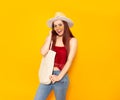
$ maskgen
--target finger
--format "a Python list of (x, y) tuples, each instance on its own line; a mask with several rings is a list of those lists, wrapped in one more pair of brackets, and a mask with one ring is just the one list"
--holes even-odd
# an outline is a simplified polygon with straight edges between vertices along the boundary
[(52, 83), (55, 83), (54, 79), (53, 81), (52, 79)]
[(50, 75), (49, 77), (51, 80), (52, 76), (52, 75)]

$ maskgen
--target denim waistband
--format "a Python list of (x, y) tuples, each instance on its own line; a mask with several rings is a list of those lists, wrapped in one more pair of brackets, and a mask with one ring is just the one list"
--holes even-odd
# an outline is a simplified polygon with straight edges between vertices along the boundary
[[(52, 74), (56, 75), (60, 75), (58, 74), (62, 71), (58, 70), (54, 70)], [(67, 72), (65, 75), (66, 76), (68, 76)]]
[(52, 74), (58, 75), (60, 72), (60, 70), (53, 70), (53, 73)]

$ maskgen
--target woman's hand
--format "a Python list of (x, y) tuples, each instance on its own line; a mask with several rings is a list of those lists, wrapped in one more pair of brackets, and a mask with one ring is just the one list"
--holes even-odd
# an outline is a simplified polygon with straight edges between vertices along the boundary
[(52, 35), (52, 30), (50, 30), (49, 33), (49, 35), (48, 35), (44, 44), (40, 50), (40, 51), (43, 56), (47, 54), (48, 51), (50, 46)]
[(52, 82), (53, 83), (58, 82), (56, 81), (60, 81), (60, 80), (59, 76), (55, 75), (50, 75), (50, 79)]

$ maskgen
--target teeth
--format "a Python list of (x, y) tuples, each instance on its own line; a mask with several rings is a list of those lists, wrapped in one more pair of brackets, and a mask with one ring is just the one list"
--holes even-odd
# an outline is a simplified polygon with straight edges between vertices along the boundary
[(59, 33), (61, 30), (58, 30)]

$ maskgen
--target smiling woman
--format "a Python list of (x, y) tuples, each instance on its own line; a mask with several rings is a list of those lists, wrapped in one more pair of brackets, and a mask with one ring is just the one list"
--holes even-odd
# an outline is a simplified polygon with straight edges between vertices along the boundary
[(58, 36), (62, 36), (64, 32), (64, 25), (62, 21), (60, 20), (58, 20), (53, 23), (54, 27), (53, 25), (54, 29), (58, 35)]
[(66, 94), (69, 83), (69, 79), (67, 73), (71, 65), (73, 60), (76, 53), (77, 45), (77, 41), (75, 37), (73, 35), (69, 28), (73, 25), (73, 22), (63, 14), (59, 12), (60, 13), (56, 13), (56, 16), (48, 21), (48, 25), (51, 29), (52, 27), (52, 31), (50, 31), (49, 36), (47, 38), (45, 43), (41, 49), (41, 53), (44, 57), (47, 54), (50, 46), (51, 42), (53, 43), (52, 48), (52, 50), (56, 52), (56, 54), (54, 64), (53, 72), (50, 76), (51, 83), (49, 85), (41, 84), (40, 85), (36, 94), (35, 99), (36, 100), (46, 100), (47, 97), (51, 90), (53, 89), (55, 93), (56, 100), (66, 100)]

